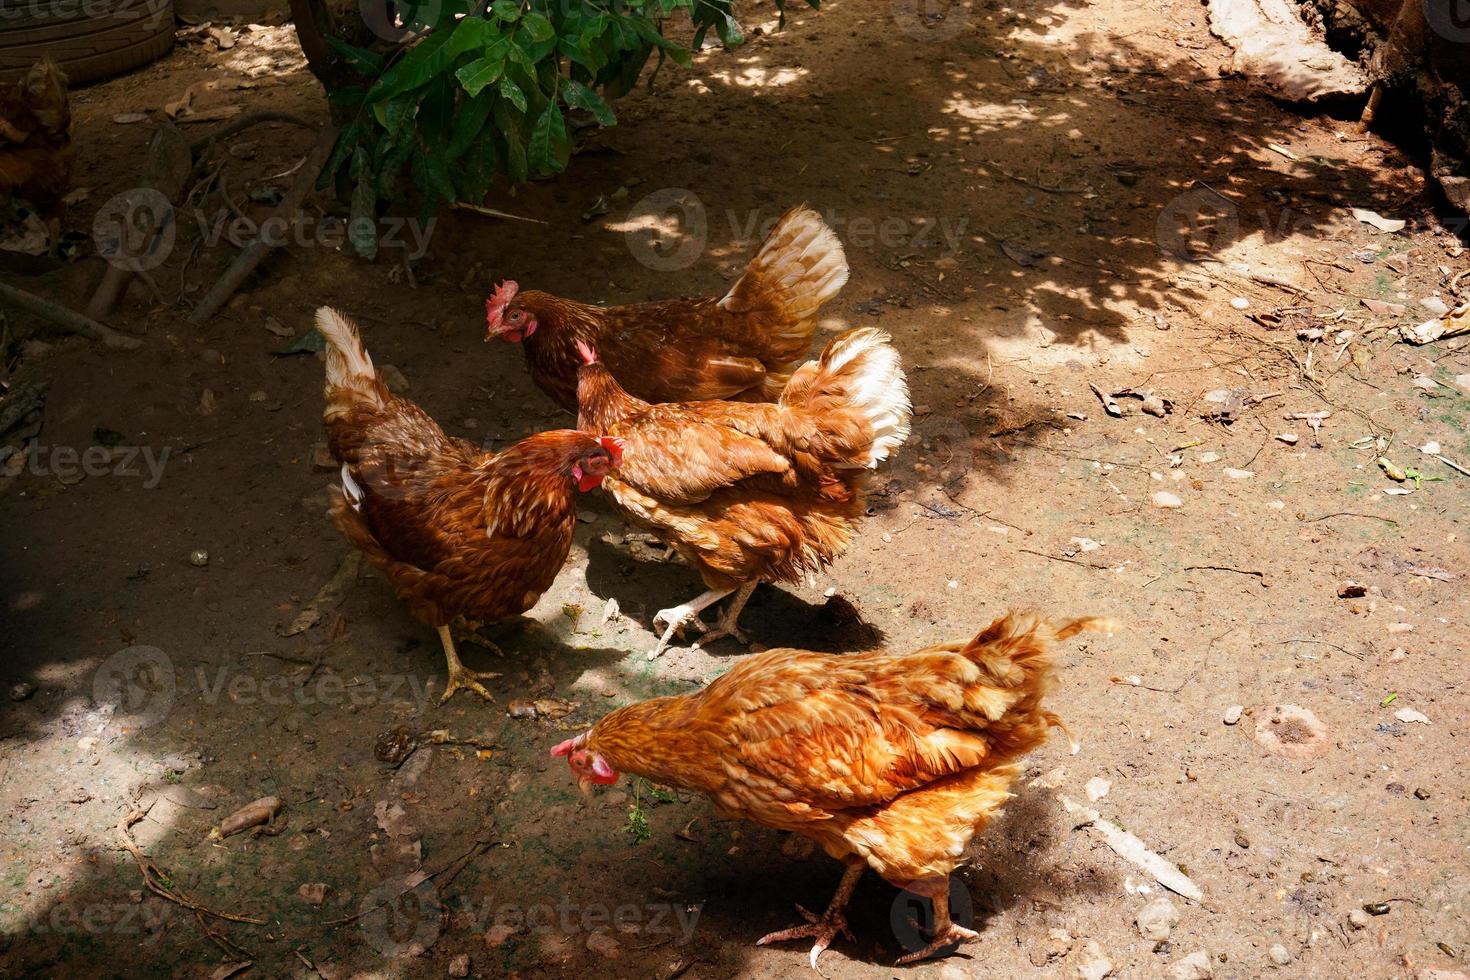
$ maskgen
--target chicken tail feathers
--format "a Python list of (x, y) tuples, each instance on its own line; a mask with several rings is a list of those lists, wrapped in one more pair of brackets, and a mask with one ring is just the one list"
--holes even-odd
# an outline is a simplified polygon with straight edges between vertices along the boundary
[(817, 212), (802, 204), (788, 211), (775, 225), (744, 273), (718, 305), (728, 311), (766, 313), (773, 322), (767, 327), (774, 346), (799, 354), (809, 343), (815, 327), (815, 317), (822, 306), (836, 296), (848, 279), (849, 269), (841, 243)]
[(785, 408), (806, 409), (824, 443), (819, 448), (834, 464), (846, 468), (874, 468), (905, 442), (910, 430), (911, 406), (907, 382), (897, 353), (887, 333), (870, 327), (851, 330), (831, 341), (818, 360), (801, 366), (793, 375), (780, 401)]
[(379, 407), (383, 401), (381, 386), (371, 359), (362, 342), (357, 328), (346, 316), (328, 306), (317, 309), (315, 327), (325, 340), (327, 418), (331, 419), (353, 402), (364, 399)]

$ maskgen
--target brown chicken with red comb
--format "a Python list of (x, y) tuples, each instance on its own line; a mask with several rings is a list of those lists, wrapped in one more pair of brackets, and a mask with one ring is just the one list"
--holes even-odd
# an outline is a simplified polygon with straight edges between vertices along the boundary
[(801, 205), (788, 211), (771, 230), (741, 277), (725, 296), (605, 306), (582, 303), (534, 290), (522, 291), (514, 280), (501, 283), (487, 302), (487, 338), (521, 343), (532, 378), (551, 398), (570, 411), (577, 411), (578, 341), (594, 347), (618, 381), (634, 396), (651, 403), (719, 399), (775, 401), (809, 346), (820, 308), (838, 293), (849, 276), (841, 242), (815, 211)]
[(837, 655), (778, 648), (742, 660), (700, 692), (639, 702), (613, 711), (586, 732), (556, 746), (551, 755), (566, 757), (581, 786), (616, 783), (624, 772), (707, 795), (721, 817), (742, 819), (809, 837), (847, 868), (827, 912), (818, 916), (798, 907), (806, 923), (762, 937), (760, 944), (812, 937), (811, 966), (839, 933), (849, 935), (844, 910), (864, 869), (871, 868), (887, 881), (933, 900), (935, 914), (930, 942), (898, 961), (910, 963), (977, 936), (950, 919), (948, 876), (963, 862), (970, 840), (995, 817), (1006, 800), (1023, 756), (1040, 746), (1059, 718), (1041, 705), (1052, 686), (1054, 641), (1112, 624), (1099, 619), (1050, 624), (1030, 615), (1000, 617), (967, 643), (937, 644), (903, 656), (883, 652)]
[(374, 368), (354, 325), (339, 313), (326, 307), (317, 310), (316, 326), (327, 342), (325, 422), (331, 454), (341, 465), (342, 490), (331, 511), (336, 527), (389, 581), (417, 618), (438, 629), (449, 672), (443, 701), (463, 687), (494, 700), (480, 681), (499, 675), (467, 671), (458, 658), (449, 626), (453, 621), (492, 622), (525, 612), (549, 588), (568, 556), (576, 520), (575, 492), (595, 489), (620, 463), (623, 451), (618, 441), (567, 429), (536, 434), (492, 455), (447, 434), (417, 405), (390, 392)]

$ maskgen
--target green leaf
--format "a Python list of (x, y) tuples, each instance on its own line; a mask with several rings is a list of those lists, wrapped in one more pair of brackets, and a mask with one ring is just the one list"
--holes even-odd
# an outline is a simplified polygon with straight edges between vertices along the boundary
[(616, 118), (610, 106), (596, 91), (572, 79), (564, 79), (561, 85), (563, 97), (568, 104), (591, 111), (601, 126), (612, 126), (616, 124)]
[(347, 230), (349, 243), (356, 254), (370, 260), (376, 257), (378, 249), (376, 210), (377, 198), (373, 176), (365, 149), (360, 146), (355, 154), (352, 166), (353, 176), (356, 182), (352, 195)]
[(326, 35), (325, 40), (332, 49), (358, 72), (366, 76), (375, 77), (382, 73), (384, 61), (382, 55), (367, 49), (353, 46), (333, 35)]
[(507, 173), (513, 183), (525, 183), (529, 173), (524, 134), (525, 119), (523, 115), (516, 114), (508, 101), (503, 99), (497, 99), (493, 111), (493, 115), (500, 134), (506, 144), (506, 165)]
[(450, 37), (449, 33), (434, 33), (425, 38), (409, 51), (403, 58), (387, 69), (369, 91), (367, 99), (373, 102), (415, 89), (446, 70), (454, 57), (447, 46)]
[(690, 52), (662, 35), (653, 25), (642, 19), (630, 18), (634, 28), (640, 37), (649, 43), (665, 50), (670, 58), (683, 67), (689, 67), (693, 64)]
[(521, 15), (521, 6), (514, 0), (494, 0), (489, 9), (496, 19), (508, 22), (519, 20)]
[(456, 77), (467, 94), (472, 98), (480, 95), (483, 89), (499, 80), (504, 72), (505, 64), (504, 59), (494, 62), (482, 57), (474, 60), (459, 69), (456, 73)]
[(538, 42), (550, 40), (556, 37), (556, 31), (550, 20), (540, 13), (535, 11), (528, 11), (522, 19), (522, 27), (527, 30), (532, 39)]
[(532, 130), (529, 147), (529, 161), (532, 169), (541, 172), (554, 172), (561, 169), (558, 159), (560, 146), (566, 141), (565, 123), (559, 106), (554, 101), (548, 103), (546, 108), (537, 119)]
[(448, 44), (448, 50), (451, 58), (472, 50), (483, 47), (490, 39), (500, 37), (497, 27), (489, 21), (479, 17), (464, 17), (455, 28)]
[(490, 114), (494, 101), (493, 93), (486, 92), (466, 101), (456, 113), (446, 153), (448, 159), (455, 160), (464, 155), (475, 142), (480, 138)]
[(502, 96), (515, 106), (521, 113), (525, 113), (529, 110), (525, 94), (512, 78), (505, 76), (500, 79), (498, 88)]

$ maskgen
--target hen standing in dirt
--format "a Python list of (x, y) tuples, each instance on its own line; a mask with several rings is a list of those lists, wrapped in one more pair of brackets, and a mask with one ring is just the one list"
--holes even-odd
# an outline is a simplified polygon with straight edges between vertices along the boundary
[(539, 433), (492, 455), (463, 440), (450, 437), (414, 403), (392, 394), (377, 374), (353, 324), (336, 311), (324, 307), (317, 312), (317, 328), (327, 340), (325, 423), (332, 457), (342, 464), (342, 491), (331, 511), (336, 526), (385, 576), (418, 618), (437, 628), (445, 653), (449, 675), (442, 701), (463, 687), (494, 700), (479, 681), (499, 675), (468, 671), (458, 659), (449, 626), (458, 616), (472, 622), (492, 622), (526, 611), (551, 584), (567, 558), (576, 521), (575, 490), (593, 490), (621, 461), (617, 441), (568, 430)]
[(71, 133), (71, 116), (66, 77), (51, 59), (43, 59), (31, 68), (24, 77), (11, 84), (0, 84), (0, 199), (15, 197), (33, 206), (47, 223), (52, 249), (58, 244), (63, 199), (71, 183), (76, 153)]
[(502, 283), (487, 303), (488, 338), (522, 342), (530, 373), (538, 386), (563, 407), (577, 411), (578, 341), (596, 348), (618, 381), (634, 396), (650, 402), (721, 399), (775, 401), (810, 344), (819, 309), (838, 293), (848, 278), (848, 266), (839, 239), (813, 210), (801, 205), (787, 212), (771, 231), (739, 280), (723, 298), (710, 297), (605, 307), (571, 301), (535, 290), (522, 292), (513, 280)]
[(870, 867), (887, 881), (933, 899), (936, 918), (930, 944), (898, 961), (912, 962), (978, 935), (950, 921), (948, 880), (975, 834), (985, 827), (1006, 800), (1021, 757), (1039, 746), (1058, 717), (1040, 706), (1053, 680), (1050, 643), (1108, 623), (1088, 619), (1050, 626), (1028, 616), (999, 618), (968, 643), (931, 646), (905, 656), (880, 653), (838, 656), (778, 648), (743, 660), (701, 692), (634, 703), (605, 716), (588, 732), (555, 746), (552, 756), (566, 756), (581, 785), (615, 783), (622, 771), (708, 795), (721, 815), (807, 836), (848, 866), (828, 910), (820, 917), (798, 907), (808, 924), (765, 935), (759, 944), (812, 937), (811, 966), (840, 932), (851, 937), (843, 911), (864, 869)]
[(714, 401), (652, 405), (629, 394), (585, 344), (579, 378), (579, 429), (617, 436), (629, 448), (629, 463), (606, 484), (610, 496), (627, 519), (659, 537), (701, 573), (708, 591), (690, 602), (658, 612), (653, 626), (664, 631), (652, 655), (661, 654), (676, 631), (688, 624), (699, 626), (699, 612), (728, 594), (737, 592), (716, 629), (705, 634), (704, 643), (725, 635), (741, 638), (736, 625), (740, 612), (760, 580), (795, 581), (824, 567), (847, 549), (864, 506), (862, 493), (868, 473), (906, 440), (911, 412), (907, 383), (887, 333), (863, 327), (835, 338), (819, 357), (796, 370), (777, 403), (754, 404)]

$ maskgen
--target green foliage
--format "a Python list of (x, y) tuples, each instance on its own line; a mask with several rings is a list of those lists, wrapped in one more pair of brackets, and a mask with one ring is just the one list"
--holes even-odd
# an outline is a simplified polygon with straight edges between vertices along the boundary
[[(396, 7), (410, 34), (405, 42), (384, 53), (327, 38), (333, 50), (364, 82), (328, 93), (344, 124), (321, 181), (334, 182), (351, 202), (351, 219), (373, 218), (380, 201), (400, 202), (416, 196), (426, 217), (448, 202), (482, 200), (498, 176), (512, 185), (562, 172), (571, 156), (572, 140), (565, 113), (571, 108), (584, 110), (603, 127), (617, 122), (609, 101), (629, 92), (653, 52), (687, 67), (690, 52), (662, 35), (663, 20), (681, 9), (692, 18), (696, 49), (711, 29), (728, 48), (744, 40), (727, 0), (407, 0)], [(364, 236), (352, 242), (362, 255), (377, 247)], [(774, 0), (783, 17), (785, 0)]]

